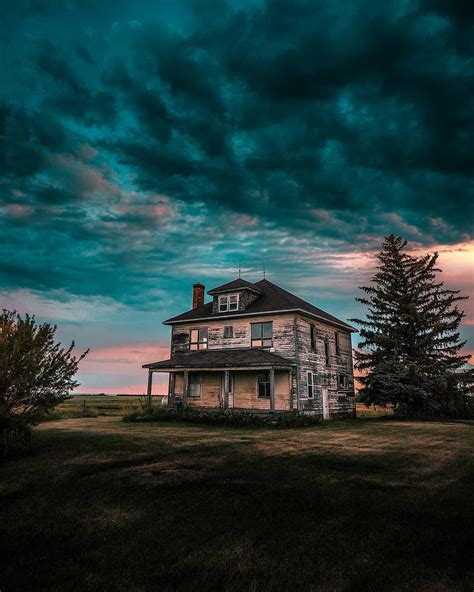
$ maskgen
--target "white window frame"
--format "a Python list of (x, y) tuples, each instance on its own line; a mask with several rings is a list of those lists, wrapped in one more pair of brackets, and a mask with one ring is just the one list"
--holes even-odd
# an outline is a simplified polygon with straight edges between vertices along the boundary
[[(229, 326), (224, 326), (223, 333), (223, 338), (228, 339), (229, 339), (233, 338), (233, 326), (231, 326), (227, 325)], [(226, 329), (229, 334), (227, 336), (226, 333)]]
[(307, 389), (308, 399), (314, 399), (314, 372), (310, 371), (308, 371), (307, 376)]
[(239, 310), (239, 305), (240, 293), (234, 294), (226, 294), (218, 296), (218, 312), (234, 312)]

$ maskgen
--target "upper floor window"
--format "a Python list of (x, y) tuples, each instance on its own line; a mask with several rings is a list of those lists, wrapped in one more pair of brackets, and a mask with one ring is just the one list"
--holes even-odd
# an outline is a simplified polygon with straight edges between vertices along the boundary
[(201, 375), (197, 373), (190, 373), (188, 380), (188, 396), (192, 398), (199, 398), (201, 395)]
[(258, 398), (270, 398), (270, 374), (268, 371), (264, 371), (257, 374), (257, 394)]
[(264, 323), (255, 323), (251, 325), (251, 347), (257, 347), (269, 348), (273, 346), (272, 332), (272, 322), (266, 322)]
[(218, 308), (219, 312), (237, 311), (239, 307), (239, 294), (232, 294), (228, 295), (220, 295), (218, 298)]
[(346, 390), (347, 386), (347, 379), (345, 374), (341, 373), (339, 373), (338, 376), (338, 389), (342, 390)]
[(339, 333), (337, 332), (335, 332), (335, 347), (336, 355), (338, 355), (340, 354), (340, 350)]
[(308, 372), (307, 375), (307, 379), (308, 397), (309, 399), (313, 399), (314, 395), (314, 376), (313, 372)]
[(314, 352), (316, 349), (316, 329), (315, 325), (310, 325), (310, 342), (311, 348)]
[(226, 338), (232, 338), (233, 336), (233, 326), (224, 326), (223, 337)]
[(190, 334), (190, 349), (195, 350), (208, 349), (208, 331), (207, 327), (205, 328), (191, 329)]
[(326, 365), (329, 365), (330, 363), (329, 343), (329, 342), (327, 338), (326, 338), (324, 342), (325, 354), (325, 359)]

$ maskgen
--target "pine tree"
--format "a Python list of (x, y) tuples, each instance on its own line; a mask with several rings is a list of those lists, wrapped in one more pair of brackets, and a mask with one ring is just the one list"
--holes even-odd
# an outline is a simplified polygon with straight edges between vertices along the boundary
[(356, 367), (362, 371), (360, 400), (368, 404), (392, 405), (397, 415), (423, 416), (468, 416), (470, 412), (470, 399), (465, 396), (472, 386), (473, 374), (458, 372), (470, 357), (459, 353), (465, 343), (460, 341), (459, 326), (464, 314), (458, 307), (458, 302), (467, 298), (459, 295), (459, 291), (446, 289), (436, 276), (441, 270), (436, 267), (438, 253), (417, 257), (406, 254), (405, 249), (407, 242), (392, 234), (384, 239), (381, 252), (377, 256), (379, 264), (371, 286), (361, 287), (366, 296), (355, 299), (367, 307), (366, 319), (351, 319), (360, 326), (361, 341), (356, 356)]

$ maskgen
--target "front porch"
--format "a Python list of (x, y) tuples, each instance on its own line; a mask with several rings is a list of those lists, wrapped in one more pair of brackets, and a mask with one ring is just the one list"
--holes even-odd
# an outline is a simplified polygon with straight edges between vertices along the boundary
[(291, 361), (264, 350), (252, 349), (228, 351), (216, 350), (201, 351), (178, 355), (171, 359), (143, 366), (148, 369), (148, 385), (147, 396), (151, 399), (153, 375), (157, 371), (169, 373), (168, 406), (173, 407), (178, 400), (192, 407), (202, 408), (248, 410), (273, 412), (278, 411), (289, 411), (297, 409), (295, 367)]

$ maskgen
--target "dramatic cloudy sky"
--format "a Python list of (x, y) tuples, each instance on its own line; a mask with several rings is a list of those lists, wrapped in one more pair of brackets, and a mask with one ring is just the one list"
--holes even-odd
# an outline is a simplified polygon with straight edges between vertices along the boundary
[[(372, 271), (374, 253), (384, 233), (403, 234), (417, 253), (438, 250), (447, 285), (472, 293), (474, 165), (474, 3), (463, 0), (386, 1), (208, 0), (12, 0), (2, 4), (0, 46), (0, 288), (1, 304), (58, 324), (60, 338), (92, 349), (80, 372), (83, 392), (144, 392), (144, 377), (139, 365), (167, 355), (168, 330), (160, 321), (190, 307), (192, 282), (200, 280), (209, 288), (235, 278), (240, 260), (245, 278), (259, 280), (264, 259), (270, 279), (346, 320), (359, 311), (353, 299)], [(474, 331), (473, 304), (467, 304), (463, 337)]]

